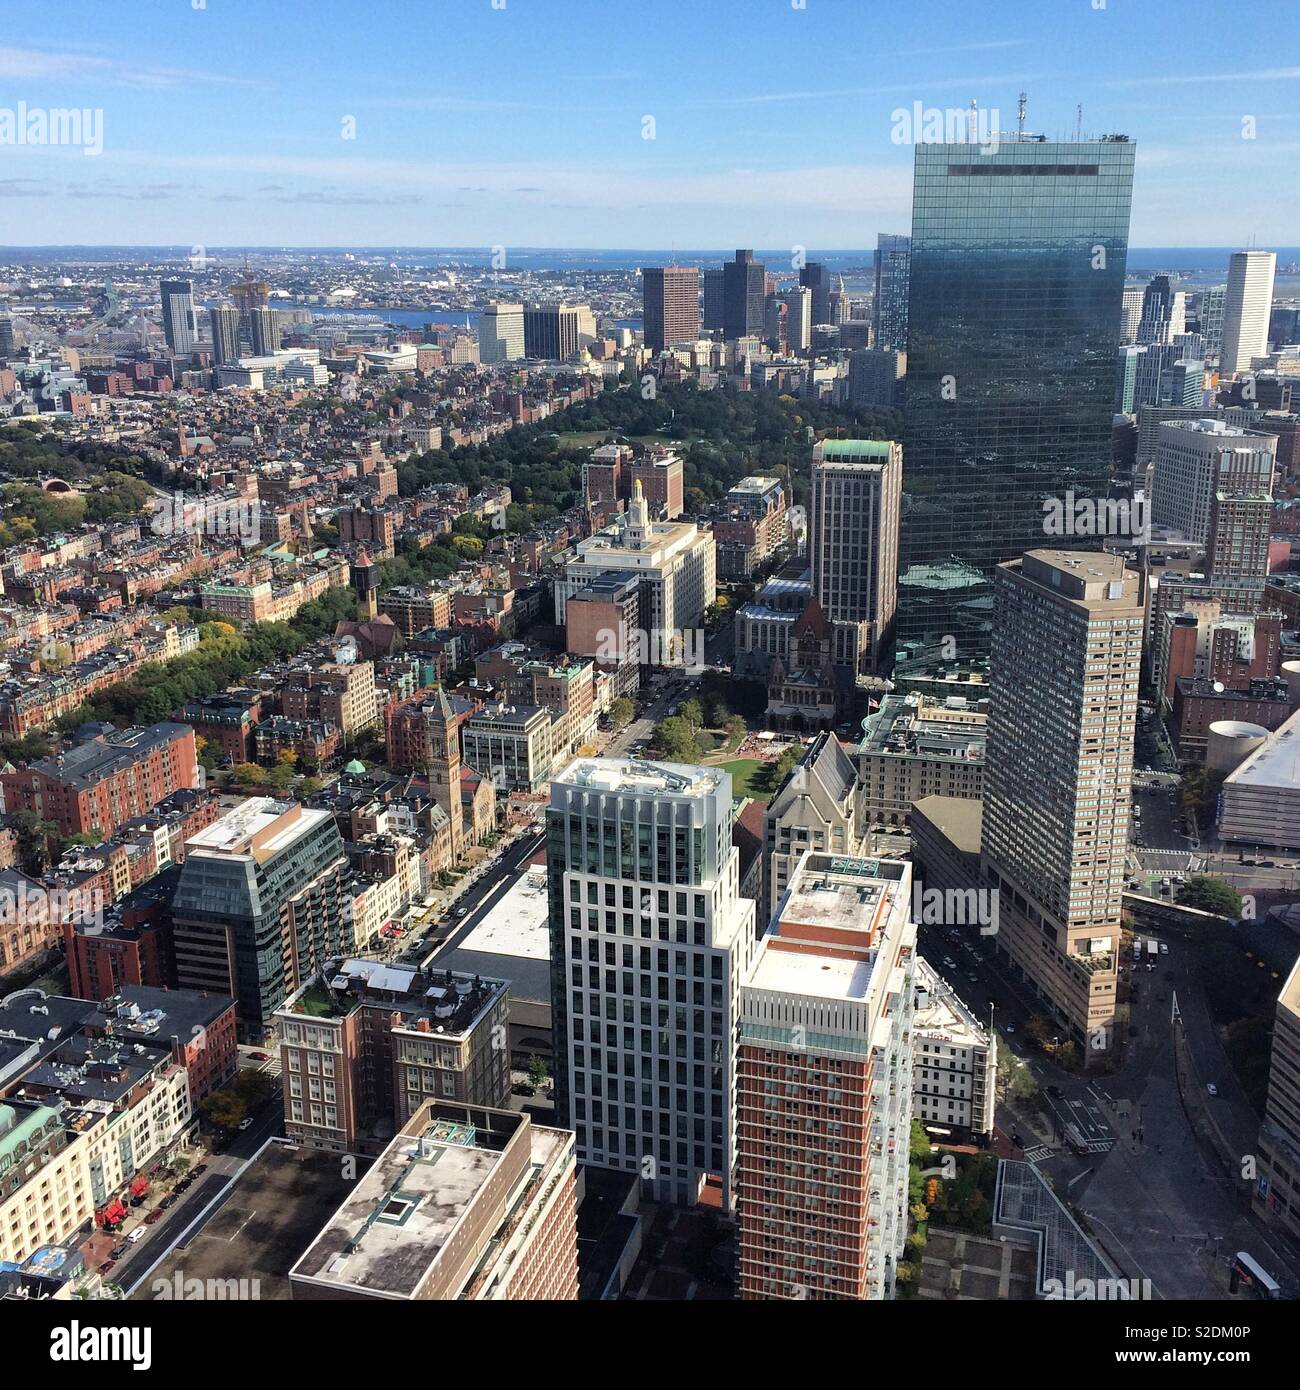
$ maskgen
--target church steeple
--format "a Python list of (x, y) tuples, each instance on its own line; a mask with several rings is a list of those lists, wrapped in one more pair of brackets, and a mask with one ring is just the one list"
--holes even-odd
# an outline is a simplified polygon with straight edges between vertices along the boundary
[(461, 858), (464, 838), (464, 818), (461, 795), (461, 765), (459, 731), (455, 712), (443, 688), (438, 686), (436, 702), (424, 707), (427, 731), (428, 753), (428, 773), (431, 795), (447, 816), (450, 826), (453, 863)]

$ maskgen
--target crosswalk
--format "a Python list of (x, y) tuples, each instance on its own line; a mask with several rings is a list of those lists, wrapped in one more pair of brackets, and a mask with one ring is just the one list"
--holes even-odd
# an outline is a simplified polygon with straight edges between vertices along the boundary
[(1100, 1140), (1091, 1140), (1087, 1141), (1086, 1146), (1089, 1153), (1099, 1154), (1108, 1153), (1115, 1147), (1116, 1141), (1114, 1138)]
[(1027, 1161), (1035, 1164), (1043, 1161), (1052, 1156), (1056, 1151), (1048, 1146), (1038, 1145), (1025, 1150), (1023, 1155)]

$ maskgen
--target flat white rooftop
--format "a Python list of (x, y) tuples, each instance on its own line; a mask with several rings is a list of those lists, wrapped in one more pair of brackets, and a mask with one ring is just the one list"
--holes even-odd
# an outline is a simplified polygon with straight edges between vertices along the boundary
[(748, 985), (758, 989), (832, 999), (863, 999), (868, 997), (876, 952), (867, 959), (853, 960), (801, 953), (776, 947), (770, 942)]
[(520, 877), (460, 944), (460, 949), (547, 961), (550, 955), (548, 919), (547, 875), (545, 867), (533, 867)]
[(553, 782), (553, 786), (574, 786), (592, 790), (619, 791), (649, 795), (664, 793), (691, 794), (714, 790), (720, 783), (721, 772), (709, 768), (673, 763), (599, 757), (575, 759)]

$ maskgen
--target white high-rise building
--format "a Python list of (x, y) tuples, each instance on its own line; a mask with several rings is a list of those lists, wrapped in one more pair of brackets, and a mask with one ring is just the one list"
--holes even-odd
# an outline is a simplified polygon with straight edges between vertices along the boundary
[(1276, 253), (1261, 251), (1242, 251), (1231, 255), (1224, 306), (1220, 373), (1226, 375), (1243, 373), (1250, 370), (1253, 358), (1266, 356), (1268, 348), (1268, 331), (1276, 264)]
[(524, 311), (522, 303), (494, 302), (488, 304), (484, 310), (479, 324), (479, 361), (485, 364), (521, 360), (525, 357), (524, 344)]
[(1130, 345), (1138, 342), (1145, 292), (1145, 286), (1125, 286), (1123, 293), (1121, 339), (1121, 345)]
[(733, 1202), (735, 1084), (734, 1057), (739, 991), (755, 947), (755, 903), (739, 895), (738, 850), (732, 843), (732, 777), (723, 769), (607, 758), (580, 758), (552, 781), (548, 818), (548, 863), (556, 1120), (575, 1133), (580, 1161), (638, 1173), (647, 1197), (690, 1205), (705, 1197), (730, 1211)]

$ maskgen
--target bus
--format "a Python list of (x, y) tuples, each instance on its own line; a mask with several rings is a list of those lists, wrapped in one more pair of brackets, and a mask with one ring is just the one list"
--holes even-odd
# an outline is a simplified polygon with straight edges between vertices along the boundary
[(1280, 1285), (1247, 1252), (1238, 1251), (1233, 1265), (1230, 1291), (1236, 1292), (1239, 1285), (1243, 1284), (1254, 1291), (1256, 1297), (1266, 1299), (1276, 1299), (1280, 1297)]

